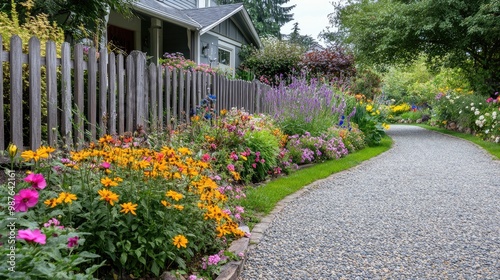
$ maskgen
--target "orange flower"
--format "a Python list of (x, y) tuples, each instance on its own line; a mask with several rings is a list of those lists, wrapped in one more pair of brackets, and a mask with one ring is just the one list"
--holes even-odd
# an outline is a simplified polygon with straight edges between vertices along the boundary
[(170, 190), (166, 193), (166, 196), (171, 198), (176, 201), (178, 201), (183, 198), (183, 195), (180, 193)]
[(114, 202), (118, 202), (119, 196), (119, 195), (113, 192), (106, 189), (101, 189), (103, 190), (99, 190), (98, 193), (101, 196), (100, 200), (104, 200), (111, 204), (110, 205), (114, 206)]
[(173, 243), (177, 248), (181, 248), (182, 247), (186, 248), (187, 246), (188, 241), (186, 237), (182, 235), (178, 235), (173, 238)]
[(132, 204), (131, 202), (127, 202), (129, 203), (124, 203), (119, 205), (122, 207), (121, 213), (125, 213), (126, 214), (130, 212), (131, 214), (136, 215), (135, 209), (136, 211), (138, 204)]
[(118, 185), (117, 181), (111, 179), (107, 177), (105, 177), (100, 180), (102, 184), (106, 187), (114, 187), (118, 186)]

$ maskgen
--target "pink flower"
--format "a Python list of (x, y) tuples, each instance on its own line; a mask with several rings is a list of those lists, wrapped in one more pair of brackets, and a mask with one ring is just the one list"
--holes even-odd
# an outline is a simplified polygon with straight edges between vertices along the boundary
[(30, 183), (31, 183), (32, 187), (40, 189), (40, 190), (45, 188), (46, 186), (46, 182), (43, 176), (43, 174), (39, 174), (31, 173), (23, 179), (25, 180), (23, 181)]
[(490, 97), (485, 101), (488, 103), (492, 102), (495, 100), (491, 97)]
[(203, 154), (201, 158), (202, 161), (205, 162), (209, 162), (211, 158), (212, 157), (208, 154)]
[(68, 242), (67, 247), (70, 248), (71, 248), (78, 245), (78, 243), (79, 237), (77, 236), (73, 237), (68, 238)]
[(46, 236), (38, 229), (33, 230), (29, 229), (25, 229), (27, 230), (19, 230), (18, 233), (17, 239), (23, 239), (27, 241), (28, 242), (32, 242), (41, 244), (45, 244), (46, 242)]
[(254, 164), (253, 162), (252, 167), (255, 169), (257, 167), (255, 162)]
[(230, 160), (231, 159), (235, 161), (239, 160), (238, 159), (238, 155), (234, 152), (232, 152), (230, 156)]
[(14, 203), (15, 203), (14, 207), (16, 212), (26, 212), (29, 208), (33, 207), (37, 204), (39, 195), (37, 191), (36, 190), (26, 189), (22, 189), (18, 194), (14, 196)]
[(109, 169), (111, 166), (111, 164), (107, 162), (103, 162), (100, 164), (100, 168), (107, 169)]
[(232, 172), (236, 171), (235, 170), (235, 169), (234, 165), (230, 164), (228, 166), (227, 164), (227, 169)]
[(238, 213), (244, 213), (244, 207), (240, 206), (236, 206), (235, 209)]
[(213, 255), (209, 256), (208, 261), (208, 265), (215, 265), (221, 260), (220, 256), (216, 254), (217, 255)]

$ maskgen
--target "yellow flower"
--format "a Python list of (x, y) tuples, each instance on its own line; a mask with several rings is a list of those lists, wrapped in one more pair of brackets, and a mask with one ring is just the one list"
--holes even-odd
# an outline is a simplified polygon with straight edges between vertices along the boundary
[(166, 207), (170, 206), (171, 204), (164, 200), (161, 200), (161, 204)]
[(192, 153), (189, 148), (183, 147), (179, 148), (178, 147), (178, 152), (182, 154), (183, 155), (191, 155)]
[(57, 198), (51, 198), (53, 199), (48, 199), (44, 201), (44, 204), (48, 205), (47, 206), (47, 207), (54, 208), (56, 205), (57, 207), (58, 201), (57, 203)]
[(17, 155), (18, 150), (17, 146), (11, 143), (12, 144), (9, 144), (8, 148), (8, 152), (10, 157), (13, 158)]
[(117, 181), (111, 179), (107, 177), (101, 179), (101, 183), (106, 187), (114, 187), (118, 186), (118, 185)]
[(200, 120), (200, 116), (196, 115), (194, 116), (192, 116), (191, 119), (192, 122), (198, 122)]
[(226, 115), (228, 111), (226, 109), (222, 109), (221, 111), (220, 109), (220, 115), (222, 116)]
[(178, 235), (173, 238), (173, 243), (177, 248), (181, 248), (182, 247), (186, 248), (187, 246), (188, 241), (186, 237), (182, 235)]
[(371, 112), (373, 110), (373, 106), (371, 105), (367, 105), (366, 107), (366, 111), (369, 112)]
[(73, 194), (66, 192), (62, 192), (58, 195), (60, 196), (56, 199), (57, 203), (65, 203), (72, 204), (73, 199), (74, 200), (77, 200), (77, 198), (75, 194)]
[(168, 197), (170, 197), (176, 201), (178, 201), (183, 198), (183, 195), (177, 192), (170, 190), (166, 193), (167, 198)]
[(136, 211), (138, 204), (132, 204), (131, 202), (127, 202), (129, 203), (124, 203), (119, 205), (122, 207), (121, 213), (125, 213), (126, 214), (130, 212), (131, 214), (136, 215), (135, 209)]
[(183, 205), (174, 205), (173, 207), (178, 210), (181, 211), (185, 208), (184, 207)]
[(384, 129), (389, 130), (390, 128), (390, 126), (388, 124), (384, 123), (382, 125)]
[(103, 190), (99, 190), (98, 193), (101, 197), (100, 200), (104, 200), (108, 202), (113, 206), (114, 206), (114, 202), (118, 202), (119, 197), (120, 196), (115, 193), (106, 189), (101, 189)]

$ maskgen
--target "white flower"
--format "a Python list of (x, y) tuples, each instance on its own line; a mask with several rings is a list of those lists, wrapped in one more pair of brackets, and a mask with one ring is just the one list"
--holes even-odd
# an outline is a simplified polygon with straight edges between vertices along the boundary
[(459, 114), (462, 114), (462, 110), (461, 111), (460, 109)]
[(474, 103), (471, 103), (470, 106), (474, 106)]
[(497, 136), (495, 139), (495, 142), (498, 143), (500, 142), (500, 137)]
[(490, 113), (485, 113), (485, 116), (488, 117), (490, 116)]
[(484, 120), (485, 117), (482, 115), (479, 117), (479, 120)]
[(478, 111), (477, 109), (474, 113), (475, 115), (479, 115), (480, 113), (479, 109)]
[(475, 109), (475, 107), (471, 107), (471, 111), (474, 111)]
[(487, 129), (486, 131), (485, 129), (485, 134), (488, 134), (489, 133), (489, 129)]

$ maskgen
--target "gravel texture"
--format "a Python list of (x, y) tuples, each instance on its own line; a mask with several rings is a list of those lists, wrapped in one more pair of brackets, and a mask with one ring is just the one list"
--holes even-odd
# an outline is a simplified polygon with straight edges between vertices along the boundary
[(274, 217), (259, 243), (247, 252), (246, 261), (239, 279), (447, 279), (500, 279), (500, 163), (474, 144), (417, 127), (400, 125), (392, 126), (388, 133), (396, 142), (391, 150), (352, 169), (333, 175), (288, 204)]

